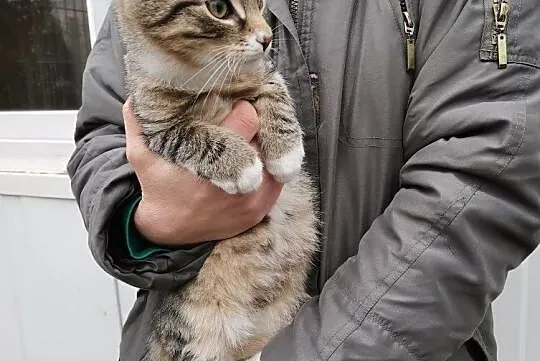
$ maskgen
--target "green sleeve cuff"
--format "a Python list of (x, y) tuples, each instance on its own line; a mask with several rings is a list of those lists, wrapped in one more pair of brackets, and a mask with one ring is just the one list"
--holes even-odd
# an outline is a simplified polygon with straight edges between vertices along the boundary
[(143, 236), (137, 229), (134, 223), (134, 217), (135, 211), (142, 198), (140, 194), (126, 202), (120, 211), (124, 234), (128, 251), (130, 255), (133, 259), (140, 260), (144, 259), (154, 254), (162, 252), (169, 252), (169, 249), (161, 248), (154, 245)]

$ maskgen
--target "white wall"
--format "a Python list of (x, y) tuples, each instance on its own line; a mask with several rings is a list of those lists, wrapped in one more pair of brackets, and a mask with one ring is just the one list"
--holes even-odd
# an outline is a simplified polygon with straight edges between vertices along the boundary
[(74, 201), (67, 200), (0, 195), (0, 246), (2, 257), (0, 264), (0, 339), (1, 359), (7, 361), (83, 361), (116, 360), (122, 320), (132, 302), (133, 294), (124, 287), (119, 290), (117, 283), (98, 268), (91, 257), (86, 244), (86, 234)]
[[(105, 275), (93, 261), (86, 245), (86, 233), (70, 190), (65, 165), (73, 149), (73, 130), (76, 111), (55, 111), (0, 112), (0, 250), (2, 257), (0, 267), (0, 361), (92, 361), (117, 359), (121, 327), (134, 298), (134, 290)], [(111, 0), (87, 0), (90, 37), (93, 43)]]
[(510, 273), (504, 292), (496, 301), (494, 307), (495, 333), (499, 346), (499, 361), (540, 361), (540, 333), (539, 329), (540, 321), (540, 249), (537, 249), (519, 268)]
[[(0, 247), (2, 258), (0, 265), (0, 346), (3, 361), (80, 361), (117, 360), (121, 325), (134, 300), (134, 290), (117, 282), (107, 275), (94, 263), (87, 246), (86, 233), (74, 200), (0, 195)], [(538, 251), (520, 269), (511, 273), (506, 290), (495, 306), (496, 333), (499, 343), (499, 361), (540, 361), (540, 345), (537, 328), (540, 323), (540, 307), (535, 307), (540, 296), (540, 284), (536, 275), (540, 275), (540, 255)]]

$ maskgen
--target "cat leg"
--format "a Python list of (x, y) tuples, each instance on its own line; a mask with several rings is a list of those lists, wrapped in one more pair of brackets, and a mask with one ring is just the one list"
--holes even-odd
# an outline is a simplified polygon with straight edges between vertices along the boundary
[(145, 124), (142, 122), (143, 132), (146, 136), (149, 149), (173, 163), (184, 167), (201, 177), (209, 180), (214, 184), (228, 193), (248, 193), (257, 189), (261, 185), (263, 174), (263, 166), (255, 149), (239, 136), (227, 129), (211, 124), (184, 121), (178, 122), (170, 127), (156, 131), (145, 131)]
[(258, 135), (261, 148), (261, 154), (267, 170), (271, 174), (279, 181), (283, 183), (289, 182), (298, 174), (301, 169), (304, 153), (302, 134), (301, 126), (296, 118), (294, 106), (284, 81), (278, 72), (274, 72), (271, 76), (269, 81), (263, 86), (263, 91), (254, 103), (254, 105), (258, 113), (261, 125), (261, 129)]

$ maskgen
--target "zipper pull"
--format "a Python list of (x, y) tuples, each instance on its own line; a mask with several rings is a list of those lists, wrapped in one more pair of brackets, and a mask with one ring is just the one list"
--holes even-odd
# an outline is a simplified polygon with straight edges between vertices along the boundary
[(415, 40), (412, 36), (407, 36), (406, 42), (407, 62), (407, 71), (414, 71), (416, 67), (416, 63), (415, 52), (416, 52), (415, 45)]
[(497, 35), (498, 60), (499, 68), (501, 69), (506, 68), (507, 64), (507, 39), (506, 34), (502, 33)]
[(406, 37), (406, 64), (408, 73), (415, 70), (416, 66), (416, 54), (415, 37), (414, 39), (415, 31), (415, 25), (409, 13), (405, 0), (401, 0), (400, 3), (404, 21), (404, 30)]
[(498, 60), (498, 65), (499, 69), (505, 69), (508, 63), (507, 50), (507, 40), (506, 29), (508, 21), (508, 16), (510, 9), (510, 7), (507, 0), (493, 0), (493, 7), (495, 19), (495, 29), (497, 42)]

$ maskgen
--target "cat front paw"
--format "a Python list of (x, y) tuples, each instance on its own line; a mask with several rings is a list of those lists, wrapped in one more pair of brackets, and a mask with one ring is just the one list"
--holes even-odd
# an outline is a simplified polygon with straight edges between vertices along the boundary
[(254, 163), (243, 169), (237, 179), (227, 179), (223, 180), (211, 179), (212, 183), (226, 192), (232, 194), (243, 193), (243, 194), (252, 192), (258, 189), (262, 182), (263, 178), (263, 163), (256, 157)]
[(301, 144), (294, 148), (289, 152), (277, 159), (266, 160), (266, 168), (269, 173), (273, 175), (275, 179), (281, 183), (287, 183), (294, 179), (295, 176), (300, 172), (302, 165), (303, 159), (305, 154), (303, 145)]
[(246, 360), (249, 361), (260, 361), (261, 359), (261, 352), (258, 353), (252, 356), (248, 359)]

